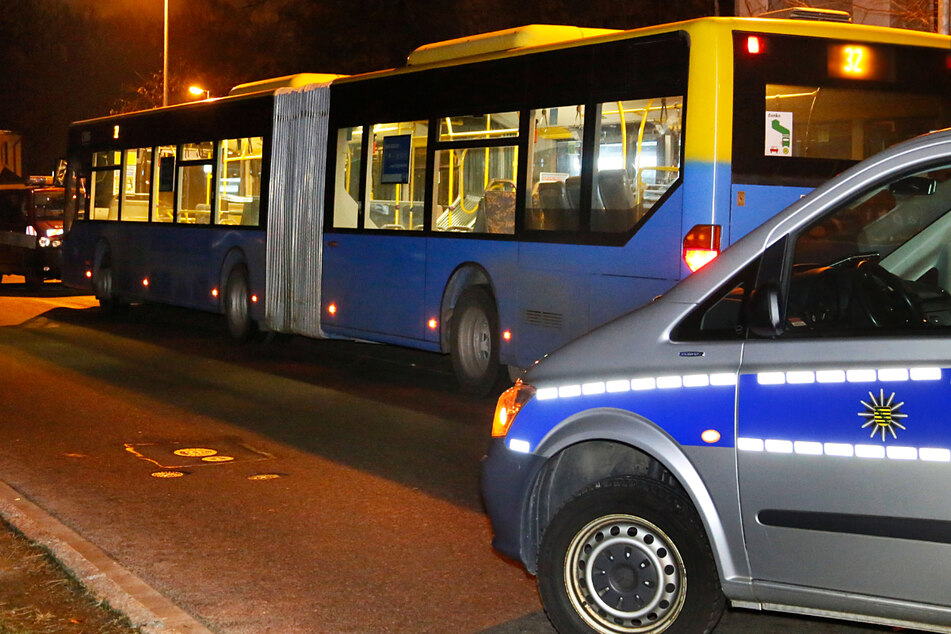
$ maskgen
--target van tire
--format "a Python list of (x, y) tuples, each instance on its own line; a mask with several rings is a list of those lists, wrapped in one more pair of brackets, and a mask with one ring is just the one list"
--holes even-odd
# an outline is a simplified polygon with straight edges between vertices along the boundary
[(483, 287), (476, 286), (466, 289), (460, 296), (453, 311), (450, 330), (450, 351), (453, 368), (462, 391), (474, 395), (487, 395), (498, 382), (502, 367), (499, 362), (499, 331), (497, 310), (495, 303), (490, 295)]
[(704, 633), (712, 631), (722, 615), (725, 603), (712, 553), (701, 522), (689, 500), (672, 487), (644, 478), (620, 478), (602, 481), (582, 491), (566, 503), (554, 516), (544, 533), (537, 563), (539, 592), (547, 614), (559, 632), (631, 632)]
[(234, 267), (229, 274), (225, 288), (223, 306), (229, 333), (231, 337), (237, 341), (247, 341), (256, 328), (250, 313), (250, 296), (247, 267), (242, 264)]

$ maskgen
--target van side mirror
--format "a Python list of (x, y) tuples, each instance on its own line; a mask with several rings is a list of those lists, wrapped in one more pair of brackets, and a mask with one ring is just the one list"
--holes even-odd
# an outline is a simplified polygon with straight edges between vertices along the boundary
[(780, 291), (776, 284), (768, 283), (754, 289), (750, 298), (748, 326), (751, 332), (760, 337), (774, 337), (780, 335), (783, 331), (782, 314), (780, 306)]

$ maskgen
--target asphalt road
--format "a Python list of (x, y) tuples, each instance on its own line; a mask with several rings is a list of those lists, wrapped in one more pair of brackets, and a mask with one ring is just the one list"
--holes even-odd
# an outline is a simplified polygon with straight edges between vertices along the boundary
[[(8, 277), (0, 292), (0, 477), (216, 632), (435, 632), (550, 633), (530, 576), (492, 551), (490, 526), (481, 509), (478, 492), (479, 461), (487, 441), (494, 399), (474, 399), (457, 394), (446, 358), (383, 346), (282, 337), (247, 345), (232, 344), (217, 316), (155, 306), (136, 306), (119, 319), (102, 320), (92, 298), (76, 296), (51, 284), (33, 293)], [(819, 620), (730, 611), (717, 632), (844, 632), (886, 631)]]

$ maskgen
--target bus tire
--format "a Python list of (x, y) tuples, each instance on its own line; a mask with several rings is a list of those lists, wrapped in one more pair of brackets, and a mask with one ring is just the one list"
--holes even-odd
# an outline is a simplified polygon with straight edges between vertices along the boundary
[(538, 559), (538, 587), (546, 613), (559, 632), (628, 632), (707, 633), (715, 627), (723, 611), (725, 603), (712, 553), (701, 522), (689, 500), (669, 486), (645, 478), (619, 478), (601, 481), (577, 494), (556, 513), (544, 533)]
[(246, 341), (252, 334), (255, 326), (250, 314), (250, 307), (248, 273), (246, 266), (242, 264), (234, 267), (230, 273), (225, 287), (224, 300), (224, 312), (230, 336), (237, 341)]
[(498, 318), (495, 303), (488, 292), (483, 287), (470, 287), (460, 295), (453, 311), (450, 330), (451, 356), (454, 371), (461, 389), (467, 393), (477, 395), (486, 395), (498, 382), (501, 370), (499, 359), (499, 335)]
[(96, 272), (94, 279), (94, 289), (95, 295), (99, 302), (100, 308), (100, 313), (107, 316), (113, 316), (119, 313), (122, 306), (115, 292), (115, 276), (109, 258), (104, 256)]

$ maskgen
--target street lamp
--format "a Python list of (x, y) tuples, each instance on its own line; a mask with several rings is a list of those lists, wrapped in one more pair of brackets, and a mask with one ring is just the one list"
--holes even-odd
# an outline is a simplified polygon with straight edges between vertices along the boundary
[(204, 95), (204, 99), (210, 99), (210, 90), (201, 87), (196, 85), (193, 85), (188, 88), (189, 93), (196, 96), (200, 96)]
[(163, 56), (163, 107), (168, 105), (168, 0), (164, 0), (164, 34), (163, 41), (164, 45)]

